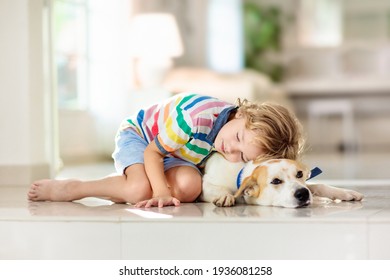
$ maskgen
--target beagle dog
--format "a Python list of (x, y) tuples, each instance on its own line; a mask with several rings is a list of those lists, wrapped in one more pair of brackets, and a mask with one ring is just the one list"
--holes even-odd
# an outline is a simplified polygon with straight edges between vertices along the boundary
[(246, 163), (232, 163), (228, 161), (219, 153), (214, 153), (207, 159), (203, 173), (202, 192), (200, 196), (200, 201), (207, 202), (213, 202), (216, 206), (225, 207), (233, 206), (237, 203), (242, 203), (269, 206), (276, 206), (293, 208), (309, 206), (313, 200), (313, 196), (328, 198), (334, 200), (338, 199), (345, 201), (359, 201), (363, 199), (363, 195), (355, 191), (338, 188), (323, 184), (307, 184), (306, 180), (313, 177), (307, 167), (300, 162), (286, 159), (273, 159), (259, 162), (253, 161)]

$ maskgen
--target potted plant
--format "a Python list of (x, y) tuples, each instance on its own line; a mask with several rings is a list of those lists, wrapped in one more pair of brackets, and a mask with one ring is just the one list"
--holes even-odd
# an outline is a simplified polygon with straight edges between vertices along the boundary
[(245, 2), (243, 8), (244, 33), (245, 55), (245, 67), (259, 71), (266, 74), (274, 81), (280, 81), (283, 77), (283, 67), (276, 57), (278, 57), (277, 53), (281, 48), (281, 35), (280, 10), (275, 7), (262, 7), (253, 3)]

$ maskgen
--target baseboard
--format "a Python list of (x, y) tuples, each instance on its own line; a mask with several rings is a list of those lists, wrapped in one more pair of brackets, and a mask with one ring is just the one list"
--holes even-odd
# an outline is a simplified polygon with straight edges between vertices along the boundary
[(32, 165), (0, 165), (0, 186), (25, 186), (31, 184), (32, 181), (39, 179), (46, 178), (50, 178), (50, 168), (49, 164), (34, 164)]

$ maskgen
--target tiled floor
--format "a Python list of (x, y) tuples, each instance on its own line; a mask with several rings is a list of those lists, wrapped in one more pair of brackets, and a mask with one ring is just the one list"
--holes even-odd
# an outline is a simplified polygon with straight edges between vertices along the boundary
[[(390, 180), (381, 177), (381, 180), (338, 181), (333, 183), (349, 185), (354, 182), (359, 186), (353, 188), (367, 195), (363, 202), (341, 202), (317, 201), (310, 207), (298, 209), (252, 206), (237, 206), (230, 208), (217, 208), (210, 204), (200, 203), (183, 204), (179, 207), (155, 208), (148, 210), (136, 209), (129, 205), (114, 204), (102, 199), (90, 198), (68, 203), (44, 202), (28, 202), (26, 198), (27, 187), (0, 187), (0, 259), (276, 259), (390, 259)], [(89, 165), (65, 169), (59, 177), (80, 177), (86, 179), (91, 179), (112, 172), (111, 164), (104, 163), (99, 165)]]

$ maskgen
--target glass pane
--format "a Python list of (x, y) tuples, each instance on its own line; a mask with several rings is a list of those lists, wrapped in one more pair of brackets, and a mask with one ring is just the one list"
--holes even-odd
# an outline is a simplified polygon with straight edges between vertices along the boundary
[(54, 9), (54, 39), (55, 59), (57, 74), (57, 88), (60, 107), (68, 107), (77, 108), (83, 105), (81, 101), (86, 94), (86, 82), (87, 78), (86, 65), (86, 53), (87, 49), (86, 10), (84, 5), (64, 2), (55, 2)]
[[(219, 72), (228, 72), (232, 73), (242, 71), (244, 62), (243, 60), (242, 27), (242, 12), (241, 1), (237, 0), (210, 0), (208, 8), (208, 32), (207, 36), (208, 48), (208, 66), (212, 69)], [(229, 29), (229, 33), (225, 31)]]

